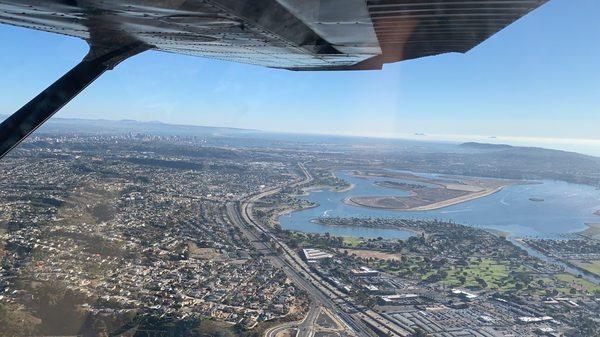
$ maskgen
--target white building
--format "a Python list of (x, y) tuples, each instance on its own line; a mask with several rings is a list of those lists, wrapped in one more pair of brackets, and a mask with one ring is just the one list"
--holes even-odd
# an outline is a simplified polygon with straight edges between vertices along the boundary
[(303, 249), (303, 253), (305, 258), (309, 263), (316, 262), (316, 261), (321, 259), (332, 258), (333, 256), (332, 254), (316, 249)]

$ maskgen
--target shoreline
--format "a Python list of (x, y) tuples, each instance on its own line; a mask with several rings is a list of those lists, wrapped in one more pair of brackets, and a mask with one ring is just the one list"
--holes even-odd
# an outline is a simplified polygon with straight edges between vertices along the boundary
[[(274, 223), (281, 225), (281, 223), (279, 220), (280, 217), (296, 212), (310, 209), (315, 208), (321, 205), (315, 202), (314, 204), (303, 207), (294, 207), (288, 206), (281, 210), (275, 212), (274, 219)], [(334, 192), (344, 192), (352, 189), (356, 186), (352, 182), (350, 185), (338, 190), (333, 187), (326, 185), (319, 185), (309, 186), (302, 189), (302, 193), (297, 195), (305, 197), (309, 195), (311, 191), (317, 191), (321, 189), (328, 189)]]
[(587, 228), (578, 232), (574, 233), (574, 234), (588, 238), (593, 239), (600, 239), (600, 223), (586, 223), (584, 224), (588, 227)]
[(586, 279), (596, 284), (600, 284), (600, 275), (596, 274), (577, 265), (571, 261), (562, 257), (553, 254), (541, 248), (536, 245), (529, 242), (524, 238), (518, 238), (514, 240), (526, 247), (534, 251), (548, 259), (554, 262), (557, 262), (569, 268), (565, 268), (565, 272), (569, 273), (573, 275), (582, 275), (587, 276)]
[(333, 187), (329, 185), (313, 185), (306, 187), (302, 188), (303, 193), (298, 195), (301, 196), (306, 196), (310, 194), (307, 192), (316, 191), (327, 189), (333, 192), (339, 193), (346, 192), (353, 189), (356, 185), (352, 183), (349, 184), (351, 185), (342, 188), (334, 187)]
[[(354, 225), (347, 225), (329, 224), (321, 223), (318, 218), (309, 220), (309, 222), (320, 225), (329, 227), (340, 228), (358, 228), (377, 229), (392, 230), (396, 230), (413, 233), (417, 236), (425, 233), (424, 231), (408, 227), (394, 226), (376, 226)], [(350, 237), (355, 237), (359, 238), (359, 236), (347, 236)], [(331, 234), (335, 237), (336, 235)]]
[(355, 188), (356, 185), (354, 183), (350, 183), (349, 186), (343, 187), (345, 188), (337, 189), (330, 189), (334, 192), (341, 193), (349, 191)]
[(359, 207), (378, 209), (397, 211), (423, 211), (436, 210), (473, 200), (488, 196), (498, 192), (508, 185), (500, 186), (499, 187), (469, 194), (425, 205), (407, 208), (391, 207), (366, 205), (352, 199), (352, 197), (345, 198), (341, 201), (347, 205)]
[(490, 233), (499, 237), (504, 237), (502, 238), (508, 239), (510, 236), (511, 238), (512, 233), (510, 232), (500, 230), (491, 228), (481, 228), (484, 230)]
[(319, 204), (314, 204), (304, 207), (295, 208), (293, 207), (287, 207), (277, 212), (275, 212), (275, 218), (277, 223), (280, 223), (278, 219), (282, 216), (293, 213), (294, 212), (305, 210), (317, 207), (319, 207)]

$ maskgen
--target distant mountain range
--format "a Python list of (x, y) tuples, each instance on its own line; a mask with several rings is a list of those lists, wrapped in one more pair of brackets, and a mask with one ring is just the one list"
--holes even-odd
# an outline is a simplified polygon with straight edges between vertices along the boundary
[[(150, 121), (146, 122), (128, 119), (118, 120), (92, 119), (67, 118), (53, 117), (35, 132), (40, 133), (55, 133), (59, 132), (64, 133), (89, 134), (112, 134), (135, 133), (145, 133), (157, 135), (200, 136), (213, 135), (215, 136), (220, 135), (243, 134), (261, 132), (258, 130), (224, 127), (199, 126), (170, 124), (157, 121)], [(0, 120), (3, 120), (9, 116), (0, 114)]]

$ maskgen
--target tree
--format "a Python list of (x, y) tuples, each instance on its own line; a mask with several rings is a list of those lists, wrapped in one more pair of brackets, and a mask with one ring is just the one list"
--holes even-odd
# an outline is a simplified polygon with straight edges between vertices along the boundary
[(479, 285), (483, 288), (487, 288), (487, 282), (483, 279), (479, 277), (477, 277), (476, 279), (475, 277), (476, 283), (477, 281)]

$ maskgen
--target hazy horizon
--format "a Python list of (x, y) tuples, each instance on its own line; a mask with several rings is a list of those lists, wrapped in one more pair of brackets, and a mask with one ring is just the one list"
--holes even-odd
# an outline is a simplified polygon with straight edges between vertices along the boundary
[[(64, 120), (100, 121), (113, 122), (123, 122), (130, 121), (140, 123), (159, 123), (170, 126), (200, 127), (211, 128), (223, 128), (236, 130), (251, 131), (263, 133), (315, 136), (331, 136), (355, 138), (362, 138), (400, 140), (429, 142), (436, 143), (450, 143), (459, 144), (465, 142), (474, 142), (494, 144), (504, 144), (514, 146), (536, 147), (559, 150), (570, 151), (588, 155), (600, 157), (600, 139), (580, 139), (558, 138), (520, 137), (480, 135), (452, 135), (426, 134), (422, 133), (389, 135), (375, 134), (374, 135), (364, 134), (324, 133), (314, 133), (298, 131), (278, 131), (266, 130), (258, 128), (242, 128), (223, 125), (208, 125), (173, 123), (157, 120), (140, 120), (128, 118), (122, 119), (92, 118), (68, 117), (55, 117), (49, 122)], [(0, 121), (9, 116), (4, 114), (0, 114)]]
[[(106, 74), (61, 110), (58, 117), (154, 120), (175, 124), (210, 125), (263, 130), (273, 132), (285, 132), (387, 137), (405, 137), (420, 133), (444, 139), (459, 136), (468, 139), (494, 136), (501, 138), (544, 144), (557, 143), (573, 149), (572, 142), (583, 143), (582, 151), (590, 152), (589, 148), (600, 143), (597, 127), (600, 123), (598, 94), (600, 90), (600, 46), (589, 42), (600, 35), (600, 27), (594, 15), (600, 8), (600, 2), (553, 0), (506, 28), (466, 54), (453, 53), (386, 65), (382, 71), (332, 72), (295, 72), (158, 52), (147, 52), (133, 57)], [(74, 38), (0, 24), (0, 44), (19, 48), (9, 48), (0, 55), (4, 70), (0, 83), (4, 89), (0, 94), (0, 111), (11, 114), (77, 63), (88, 50), (85, 41)], [(553, 25), (559, 19), (565, 24)]]

